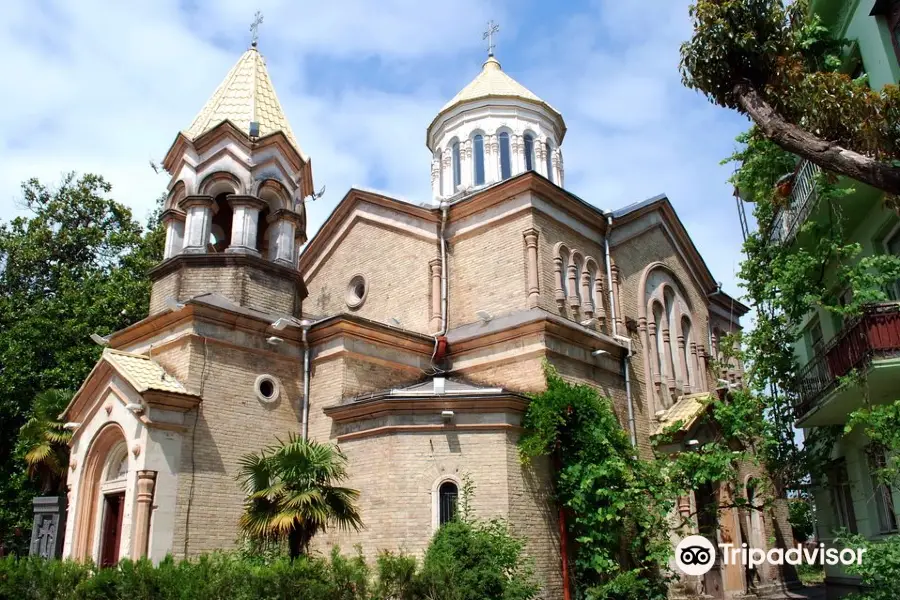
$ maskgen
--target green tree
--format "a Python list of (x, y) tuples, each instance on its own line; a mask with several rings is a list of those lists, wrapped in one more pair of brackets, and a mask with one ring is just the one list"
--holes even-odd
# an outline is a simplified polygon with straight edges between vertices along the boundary
[(27, 465), (27, 474), (39, 484), (40, 494), (62, 494), (65, 489), (69, 452), (68, 444), (72, 437), (71, 432), (67, 431), (57, 417), (65, 408), (72, 397), (71, 393), (61, 390), (48, 390), (40, 393), (35, 397), (30, 416), (20, 430), (18, 441), (19, 452)]
[(347, 459), (336, 446), (305, 440), (291, 433), (287, 442), (272, 446), (260, 452), (246, 455), (240, 461), (241, 469), (238, 477), (248, 495), (240, 521), (240, 527), (252, 539), (264, 541), (287, 541), (291, 558), (305, 554), (314, 535), (332, 525), (342, 529), (360, 530), (362, 523), (356, 504), (359, 491), (337, 485), (347, 478)]
[(694, 36), (681, 47), (681, 70), (684, 84), (703, 93), (714, 104), (736, 110), (752, 119), (762, 134), (783, 149), (807, 159), (831, 172), (851, 177), (895, 196), (900, 195), (900, 88), (890, 84), (880, 91), (871, 90), (865, 78), (853, 79), (839, 71), (844, 40), (835, 40), (817, 18), (809, 13), (808, 0), (698, 0), (690, 9)]
[(17, 541), (10, 539), (16, 528), (30, 529), (31, 498), (37, 490), (27, 477), (25, 463), (16, 456), (14, 441), (31, 413), (35, 397), (40, 391), (52, 389), (76, 390), (97, 360), (101, 349), (88, 338), (91, 333), (106, 334), (125, 327), (146, 316), (148, 310), (150, 283), (145, 272), (162, 259), (163, 228), (159, 226), (158, 210), (144, 229), (132, 216), (131, 211), (111, 197), (111, 186), (101, 176), (68, 174), (53, 188), (33, 178), (22, 185), (22, 205), (28, 213), (0, 225), (0, 436), (11, 443), (0, 444), (0, 540), (14, 546)]

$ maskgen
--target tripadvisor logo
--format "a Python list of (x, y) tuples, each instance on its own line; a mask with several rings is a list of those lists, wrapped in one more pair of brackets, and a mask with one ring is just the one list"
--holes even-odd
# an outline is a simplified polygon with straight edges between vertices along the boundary
[(802, 564), (819, 565), (860, 565), (866, 549), (834, 548), (826, 548), (821, 542), (817, 547), (809, 548), (799, 545), (790, 549), (774, 548), (768, 551), (758, 548), (750, 548), (746, 543), (739, 546), (732, 544), (718, 544), (718, 553), (710, 540), (703, 536), (694, 535), (683, 538), (676, 548), (675, 557), (677, 567), (687, 575), (701, 576), (711, 570), (715, 563), (717, 554), (721, 553), (723, 565), (738, 564), (754, 568), (764, 564), (780, 566), (786, 564), (797, 566)]

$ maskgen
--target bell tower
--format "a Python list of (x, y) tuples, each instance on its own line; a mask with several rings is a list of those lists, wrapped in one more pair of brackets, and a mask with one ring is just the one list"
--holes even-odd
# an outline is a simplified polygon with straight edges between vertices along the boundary
[(162, 164), (171, 177), (163, 217), (166, 228), (164, 261), (150, 272), (153, 283), (150, 313), (162, 312), (171, 301), (181, 302), (204, 293), (216, 293), (241, 306), (255, 310), (299, 316), (306, 290), (297, 266), (299, 250), (306, 240), (305, 198), (313, 193), (311, 162), (297, 142), (279, 102), (255, 38), (248, 50), (240, 57), (188, 128), (178, 133)]

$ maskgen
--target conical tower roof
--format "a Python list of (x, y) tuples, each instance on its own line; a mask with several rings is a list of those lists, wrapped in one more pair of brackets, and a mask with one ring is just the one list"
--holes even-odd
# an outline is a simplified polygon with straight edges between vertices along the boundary
[(227, 120), (240, 130), (249, 134), (251, 122), (257, 122), (259, 126), (259, 138), (278, 132), (283, 133), (291, 145), (300, 155), (304, 161), (308, 160), (299, 145), (293, 133), (276, 94), (266, 67), (265, 59), (254, 45), (246, 51), (232, 68), (196, 117), (189, 128), (182, 132), (187, 138), (194, 140)]
[(495, 98), (522, 100), (540, 106), (547, 110), (554, 119), (558, 121), (561, 131), (565, 132), (565, 125), (561, 114), (554, 108), (503, 71), (499, 62), (492, 54), (483, 64), (481, 72), (455, 96), (443, 106), (430, 125), (429, 130), (447, 113), (459, 105), (474, 101)]

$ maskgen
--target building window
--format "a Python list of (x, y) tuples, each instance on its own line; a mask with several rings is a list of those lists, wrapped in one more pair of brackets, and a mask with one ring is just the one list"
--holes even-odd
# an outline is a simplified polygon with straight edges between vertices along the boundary
[[(900, 257), (900, 226), (899, 224), (885, 242), (885, 247), (887, 254)], [(898, 280), (889, 288), (888, 293), (890, 298), (895, 301), (900, 301), (900, 280)]]
[(454, 141), (451, 147), (453, 176), (453, 191), (456, 192), (459, 188), (461, 184), (461, 174), (460, 151), (460, 146), (458, 141)]
[(457, 511), (458, 491), (458, 487), (453, 481), (444, 481), (439, 488), (439, 526), (451, 521), (455, 518)]
[(353, 309), (358, 308), (362, 305), (366, 298), (368, 290), (367, 284), (363, 275), (359, 274), (353, 276), (348, 284), (345, 296), (345, 301), (349, 308)]
[(681, 322), (683, 345), (682, 352), (683, 372), (684, 382), (685, 386), (690, 387), (693, 385), (693, 379), (691, 371), (691, 342), (692, 336), (690, 320), (684, 315)]
[(501, 132), (498, 137), (499, 139), (500, 163), (501, 181), (511, 177), (511, 155), (509, 134), (505, 132)]
[(890, 33), (893, 47), (898, 60), (900, 60), (900, 0), (876, 0), (873, 8), (870, 13), (873, 16), (883, 16), (885, 20)]
[(535, 155), (534, 150), (534, 136), (531, 134), (525, 134), (524, 139), (525, 165), (525, 170), (528, 171), (534, 170)]
[(868, 454), (873, 493), (878, 519), (879, 533), (888, 533), (897, 531), (898, 527), (897, 517), (893, 501), (891, 488), (879, 478), (879, 473), (887, 467), (887, 460), (883, 450), (870, 447)]
[(474, 181), (475, 185), (483, 185), (485, 182), (485, 168), (484, 145), (483, 136), (479, 134), (474, 137), (473, 142), (474, 166)]
[(547, 177), (552, 183), (554, 180), (552, 165), (552, 149), (549, 141), (545, 143), (545, 151), (546, 169)]
[(847, 469), (846, 463), (842, 458), (833, 463), (828, 473), (829, 484), (832, 507), (836, 528), (846, 528), (852, 533), (858, 533), (855, 515), (853, 506), (852, 491)]

